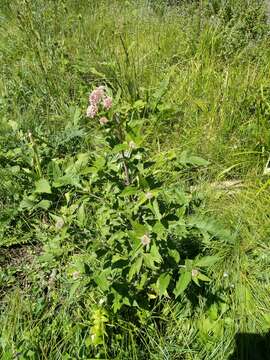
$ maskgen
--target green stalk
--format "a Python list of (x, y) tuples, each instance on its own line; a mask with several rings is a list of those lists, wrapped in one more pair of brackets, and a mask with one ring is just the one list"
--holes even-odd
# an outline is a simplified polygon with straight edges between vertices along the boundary
[(39, 155), (38, 153), (38, 149), (35, 141), (34, 140), (32, 133), (31, 134), (30, 130), (28, 134), (30, 142), (31, 143), (34, 154), (33, 159), (34, 166), (35, 170), (39, 177), (40, 178), (42, 178), (42, 172), (41, 168)]

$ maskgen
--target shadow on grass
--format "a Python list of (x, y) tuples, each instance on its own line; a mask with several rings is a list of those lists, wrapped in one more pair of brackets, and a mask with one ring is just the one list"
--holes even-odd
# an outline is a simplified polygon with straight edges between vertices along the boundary
[(236, 334), (235, 340), (236, 344), (234, 353), (229, 357), (229, 360), (270, 360), (270, 331), (264, 335), (248, 333), (242, 333)]

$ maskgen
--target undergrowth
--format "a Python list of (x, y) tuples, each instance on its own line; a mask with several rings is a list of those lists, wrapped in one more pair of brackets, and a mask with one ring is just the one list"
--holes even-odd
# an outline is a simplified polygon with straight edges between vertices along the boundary
[[(269, 29), (264, 2), (252, 0), (202, 1), (85, 1), (3, 0), (0, 5), (1, 51), (0, 116), (0, 358), (5, 359), (210, 359), (243, 359), (253, 355), (242, 350), (258, 342), (256, 356), (266, 360), (263, 337), (270, 329), (269, 286), (269, 178), (263, 173), (270, 151)], [(87, 108), (89, 92), (101, 86), (101, 93), (97, 108)], [(258, 334), (252, 340), (242, 334)]]

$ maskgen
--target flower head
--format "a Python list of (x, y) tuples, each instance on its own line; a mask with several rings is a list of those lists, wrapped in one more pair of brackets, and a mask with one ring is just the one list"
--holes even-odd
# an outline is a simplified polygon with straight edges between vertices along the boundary
[(137, 146), (136, 145), (134, 141), (130, 141), (129, 144), (130, 149), (136, 149)]
[(89, 100), (90, 104), (95, 105), (99, 104), (99, 103), (104, 96), (104, 88), (105, 87), (101, 86), (92, 91), (89, 97)]
[(141, 237), (140, 241), (141, 240), (142, 245), (147, 246), (145, 245), (149, 245), (151, 240), (150, 239), (148, 235), (146, 234), (145, 234)]
[(64, 224), (64, 220), (61, 218), (57, 219), (57, 220), (55, 224), (55, 228), (58, 230), (61, 230), (59, 229), (63, 228)]
[(101, 117), (99, 120), (99, 121), (101, 125), (106, 125), (104, 124), (108, 123), (109, 120), (105, 117)]
[(112, 98), (107, 96), (107, 98), (106, 96), (103, 100), (103, 105), (106, 110), (109, 110), (111, 108), (112, 104)]
[(81, 274), (80, 273), (79, 271), (74, 271), (72, 274), (73, 279), (75, 280), (79, 279)]
[(149, 191), (145, 193), (145, 196), (149, 201), (152, 197), (153, 199), (153, 193), (152, 193)]
[(199, 271), (196, 269), (192, 269), (192, 277), (197, 277), (199, 275)]
[(94, 118), (96, 115), (98, 111), (98, 108), (96, 104), (92, 104), (88, 106), (86, 113), (87, 117)]

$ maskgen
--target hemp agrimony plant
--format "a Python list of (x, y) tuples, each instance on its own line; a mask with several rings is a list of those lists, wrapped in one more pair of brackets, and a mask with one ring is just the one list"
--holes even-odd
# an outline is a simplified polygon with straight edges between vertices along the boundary
[(205, 160), (195, 157), (189, 161), (186, 154), (177, 155), (174, 151), (154, 155), (144, 145), (145, 123), (138, 114), (138, 103), (133, 107), (114, 103), (105, 87), (100, 86), (90, 94), (87, 115), (93, 121), (99, 121), (102, 140), (93, 157), (89, 179), (91, 186), (90, 227), (98, 243), (93, 246), (96, 250), (98, 265), (91, 274), (92, 284), (102, 292), (103, 300), (115, 313), (129, 307), (136, 309), (151, 309), (155, 300), (165, 297), (176, 299), (186, 290), (192, 281), (200, 287), (200, 282), (211, 281), (202, 270), (218, 259), (210, 256), (200, 258), (193, 251), (190, 260), (188, 256), (189, 252), (185, 249), (206, 238), (207, 230), (202, 231), (201, 224), (197, 223), (194, 215), (195, 201), (191, 194), (182, 190), (180, 183), (171, 187), (168, 177), (161, 176), (162, 171), (181, 171), (182, 167), (194, 166), (194, 162), (204, 165)]
[(96, 306), (93, 310), (93, 326), (91, 332), (90, 342), (96, 345), (102, 343), (106, 334), (106, 326), (111, 314), (129, 321), (142, 321), (150, 312), (162, 307), (163, 299), (178, 299), (191, 286), (197, 286), (210, 281), (207, 270), (217, 259), (206, 252), (210, 240), (218, 236), (217, 228), (211, 222), (196, 215), (200, 203), (197, 196), (186, 190), (180, 179), (183, 173), (207, 165), (207, 161), (195, 156), (189, 156), (187, 152), (171, 151), (154, 153), (145, 146), (149, 118), (160, 117), (159, 110), (155, 100), (154, 106), (141, 100), (136, 101), (133, 105), (121, 101), (120, 92), (114, 98), (106, 86), (99, 86), (91, 92), (85, 118), (77, 130), (77, 134), (84, 136), (91, 150), (80, 153), (54, 155), (48, 163), (48, 151), (45, 158), (31, 135), (30, 140), (35, 154), (34, 171), (35, 187), (30, 195), (25, 194), (20, 206), (21, 211), (28, 212), (32, 220), (32, 225), (38, 238), (44, 243), (42, 259), (53, 268), (58, 265), (70, 276), (74, 292), (79, 288), (90, 289), (96, 296)]

